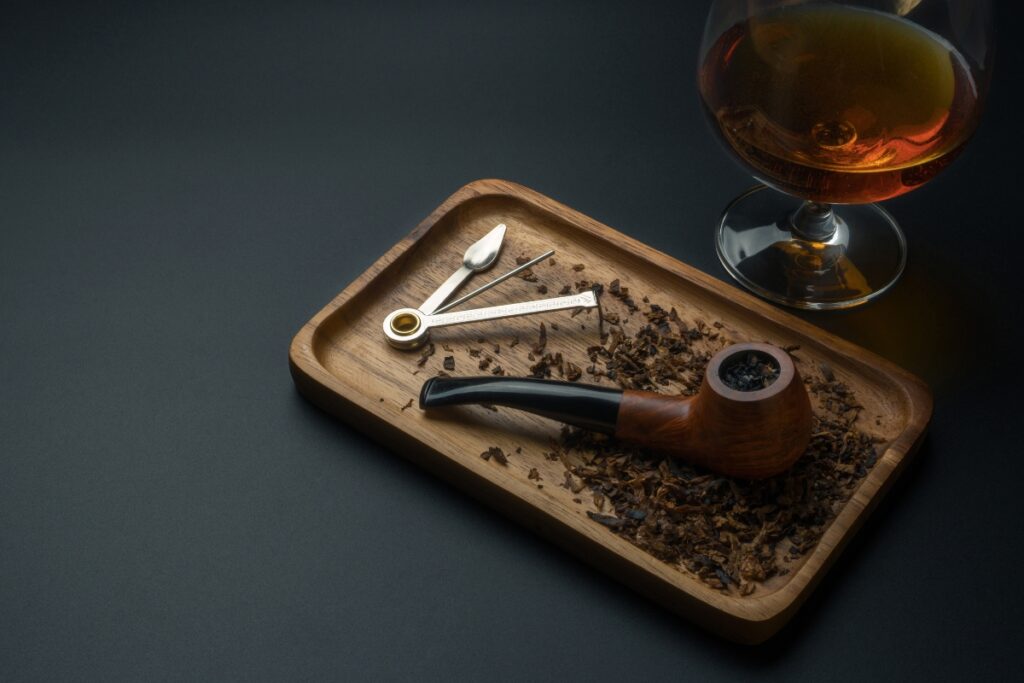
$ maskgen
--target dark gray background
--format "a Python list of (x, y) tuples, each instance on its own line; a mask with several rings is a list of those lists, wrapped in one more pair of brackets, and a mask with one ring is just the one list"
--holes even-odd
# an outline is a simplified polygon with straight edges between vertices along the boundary
[(696, 53), (707, 3), (241, 3), (4, 6), (0, 29), (0, 677), (6, 680), (188, 678), (658, 679), (726, 680), (755, 675), (787, 680), (999, 677), (1019, 655), (1022, 635), (1020, 572), (1021, 409), (1019, 159), (1020, 115), (1014, 107), (1022, 62), (1008, 13), (989, 111), (973, 144), (952, 169), (923, 189), (888, 204), (908, 234), (912, 254), (906, 278), (889, 297), (855, 312), (805, 317), (922, 375), (936, 393), (933, 427), (919, 458), (789, 628), (765, 646), (745, 649), (712, 637), (627, 590), (311, 407), (293, 389), (285, 359), (290, 338), (303, 323), (461, 184), (484, 176), (518, 181), (724, 279), (713, 253), (710, 228), (726, 202), (751, 182), (710, 135), (695, 94)]

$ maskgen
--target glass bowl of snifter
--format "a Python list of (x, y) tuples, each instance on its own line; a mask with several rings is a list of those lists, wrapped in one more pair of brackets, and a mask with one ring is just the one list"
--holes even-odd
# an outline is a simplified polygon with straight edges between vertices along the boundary
[(952, 163), (977, 127), (992, 74), (992, 13), (990, 0), (715, 0), (709, 12), (700, 53), (698, 81), (702, 103), (716, 133), (742, 165), (762, 184), (743, 194), (727, 207), (716, 229), (716, 250), (726, 270), (747, 288), (770, 301), (805, 309), (839, 309), (860, 305), (882, 294), (897, 281), (906, 263), (907, 243), (895, 219), (877, 203), (921, 187)]

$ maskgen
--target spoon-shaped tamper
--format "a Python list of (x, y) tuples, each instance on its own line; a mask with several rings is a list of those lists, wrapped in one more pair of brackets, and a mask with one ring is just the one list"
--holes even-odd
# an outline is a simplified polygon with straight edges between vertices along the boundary
[(475, 272), (486, 270), (495, 262), (500, 252), (506, 229), (506, 224), (499, 224), (482, 238), (469, 247), (465, 252), (462, 266), (457, 270), (417, 309), (421, 312), (428, 315), (434, 313), (465, 280)]

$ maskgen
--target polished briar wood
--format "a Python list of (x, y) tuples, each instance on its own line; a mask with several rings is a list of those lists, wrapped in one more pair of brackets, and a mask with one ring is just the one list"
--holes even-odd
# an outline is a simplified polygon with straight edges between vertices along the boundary
[[(803, 454), (810, 440), (812, 417), (811, 405), (802, 380), (788, 354), (774, 346), (758, 343), (746, 343), (731, 346), (721, 351), (710, 361), (698, 394), (692, 397), (669, 396), (652, 392), (629, 390), (624, 392), (618, 415), (615, 436), (730, 476), (744, 478), (762, 478), (779, 474), (787, 469)], [(754, 351), (770, 355), (780, 367), (779, 376), (769, 387), (755, 391), (738, 391), (725, 385), (719, 373), (723, 363), (732, 357)]]
[[(462, 187), (307, 322), (292, 340), (289, 359), (295, 385), (306, 398), (479, 499), (541, 534), (671, 610), (729, 638), (745, 642), (760, 642), (776, 632), (796, 611), (897, 476), (922, 439), (931, 414), (931, 397), (923, 382), (893, 364), (527, 188), (506, 181), (483, 180)], [(390, 311), (422, 301), (453, 272), (464, 249), (500, 221), (508, 224), (507, 242), (495, 272), (511, 269), (517, 255), (534, 256), (554, 247), (559, 265), (583, 263), (587, 279), (607, 283), (618, 277), (636, 293), (650, 293), (656, 302), (675, 307), (683, 318), (722, 321), (721, 337), (734, 342), (763, 340), (784, 348), (799, 344), (802, 370), (826, 363), (854, 391), (863, 407), (861, 427), (879, 441), (879, 459), (812, 550), (803, 559), (788, 565), (791, 573), (768, 580), (750, 597), (723, 595), (676, 566), (659, 561), (590, 519), (591, 503), (556, 485), (564, 477), (561, 463), (547, 461), (542, 454), (559, 429), (551, 420), (516, 411), (493, 412), (479, 407), (458, 408), (438, 417), (405, 406), (417, 397), (425, 378), (440, 368), (442, 350), (422, 369), (416, 366), (416, 354), (391, 349), (382, 338), (381, 322)], [(596, 323), (584, 313), (569, 326), (565, 314), (552, 314), (438, 331), (433, 342), (463, 349), (483, 334), (504, 346), (500, 361), (510, 375), (527, 376), (529, 362), (506, 349), (509, 338), (535, 339), (538, 321), (548, 321), (549, 346), (558, 346), (569, 357), (585, 357), (585, 349), (597, 341)], [(479, 307), (537, 298), (536, 286), (516, 277), (477, 298)], [(506, 467), (482, 459), (479, 454), (495, 445), (513, 454)], [(535, 467), (546, 484), (542, 490), (526, 475)], [(473, 370), (457, 364), (455, 375)], [(382, 506), (392, 494), (381, 491)], [(556, 334), (549, 323), (563, 323)], [(536, 270), (544, 278), (546, 264)]]

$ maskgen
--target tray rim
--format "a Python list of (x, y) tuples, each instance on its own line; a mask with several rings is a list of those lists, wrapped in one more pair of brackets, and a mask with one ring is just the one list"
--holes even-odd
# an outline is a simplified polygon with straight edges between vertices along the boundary
[[(459, 188), (404, 237), (347, 286), (296, 332), (289, 349), (289, 365), (296, 387), (308, 400), (403, 454), (416, 452), (429, 462), (416, 461), (492, 507), (496, 507), (579, 555), (582, 559), (676, 611), (733, 640), (757, 644), (774, 634), (792, 617), (896, 479), (925, 436), (934, 405), (930, 390), (921, 379), (883, 358), (707, 274), (537, 192), (514, 182), (496, 179), (480, 179)], [(473, 471), (376, 415), (368, 398), (358, 393), (351, 395), (345, 383), (322, 366), (314, 351), (314, 336), (321, 325), (421, 240), (443, 217), (467, 201), (486, 196), (510, 197), (565, 222), (593, 237), (628, 252), (699, 288), (709, 297), (744, 308), (750, 314), (787, 328), (795, 335), (823, 345), (852, 364), (872, 367), (891, 378), (909, 409), (906, 424), (838, 514), (809, 556), (784, 585), (764, 596), (737, 597), (722, 595), (609, 532), (608, 537), (625, 543), (651, 561), (638, 563), (614, 550), (610, 545), (529, 501), (500, 482)], [(671, 580), (673, 574), (686, 580), (687, 584)], [(609, 566), (594, 561), (596, 552)]]

